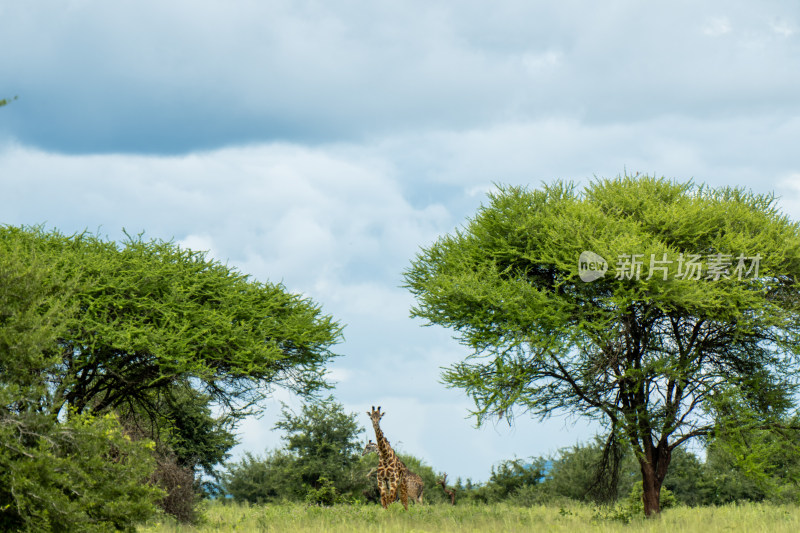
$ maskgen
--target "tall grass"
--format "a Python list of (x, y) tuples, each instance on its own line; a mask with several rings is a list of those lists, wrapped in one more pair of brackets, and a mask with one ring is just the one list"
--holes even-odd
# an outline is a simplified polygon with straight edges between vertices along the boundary
[(782, 506), (752, 503), (717, 507), (688, 508), (680, 507), (663, 511), (658, 519), (635, 518), (627, 523), (601, 517), (597, 509), (587, 505), (575, 504), (516, 507), (503, 504), (491, 505), (432, 505), (412, 506), (406, 513), (398, 503), (386, 511), (377, 505), (342, 505), (331, 507), (318, 507), (299, 504), (274, 504), (255, 506), (217, 502), (206, 505), (203, 522), (195, 526), (180, 525), (166, 519), (140, 527), (140, 533), (239, 532), (385, 532), (520, 532), (539, 531), (576, 533), (581, 532), (695, 532), (708, 533), (737, 531), (750, 532), (800, 532), (800, 508), (796, 506)]

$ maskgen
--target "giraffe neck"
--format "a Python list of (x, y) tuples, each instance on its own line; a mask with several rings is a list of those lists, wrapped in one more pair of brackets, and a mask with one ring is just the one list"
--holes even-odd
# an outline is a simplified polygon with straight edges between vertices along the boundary
[(389, 458), (393, 454), (393, 450), (384, 436), (381, 429), (377, 423), (373, 422), (373, 424), (376, 436), (376, 441), (380, 457), (384, 459)]

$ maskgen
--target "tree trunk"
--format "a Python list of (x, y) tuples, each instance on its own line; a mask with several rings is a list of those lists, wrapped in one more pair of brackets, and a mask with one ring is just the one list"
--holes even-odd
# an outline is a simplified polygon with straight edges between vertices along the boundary
[(661, 444), (657, 447), (650, 447), (648, 457), (640, 458), (640, 464), (642, 475), (643, 500), (645, 516), (649, 518), (658, 516), (660, 512), (660, 491), (668, 469), (669, 464), (671, 460), (671, 452), (665, 444)]
[(660, 494), (661, 482), (658, 478), (651, 464), (644, 462), (641, 465), (642, 478), (644, 513), (647, 518), (657, 516), (660, 512)]

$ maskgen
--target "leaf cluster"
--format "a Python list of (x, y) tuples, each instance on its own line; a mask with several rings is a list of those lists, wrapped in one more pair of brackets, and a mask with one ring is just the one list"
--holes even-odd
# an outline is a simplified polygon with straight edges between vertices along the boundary
[(131, 530), (132, 524), (154, 515), (156, 502), (164, 493), (144, 482), (153, 472), (152, 442), (130, 440), (115, 415), (96, 416), (69, 411), (63, 421), (51, 412), (52, 387), (48, 379), (57, 372), (60, 362), (59, 340), (66, 330), (66, 322), (76, 310), (70, 297), (75, 289), (74, 282), (30, 246), (0, 231), (0, 530), (90, 531)]
[(304, 404), (300, 412), (295, 414), (286, 404), (282, 409), (281, 418), (275, 427), (284, 431), (284, 445), (281, 449), (269, 451), (262, 457), (247, 453), (238, 461), (228, 464), (223, 480), (223, 487), (234, 499), (254, 503), (285, 500), (302, 501), (311, 490), (327, 493), (323, 486), (328, 482), (338, 495), (350, 499), (362, 497), (362, 491), (367, 489), (368, 481), (369, 459), (361, 457), (360, 441), (359, 436), (364, 430), (358, 423), (356, 413), (346, 413), (342, 405), (329, 396)]

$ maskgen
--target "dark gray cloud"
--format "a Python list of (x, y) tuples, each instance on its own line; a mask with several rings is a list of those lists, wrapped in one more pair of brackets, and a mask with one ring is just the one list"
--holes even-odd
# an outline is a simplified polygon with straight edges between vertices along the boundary
[(795, 93), (800, 81), (800, 8), (793, 2), (642, 3), (630, 1), (590, 4), (583, 2), (537, 3), (519, 2), (405, 3), (401, 6), (366, 2), (247, 2), (237, 3), (73, 1), (5, 4), (0, 15), (0, 92), (21, 98), (4, 111), (0, 132), (23, 143), (57, 151), (178, 153), (246, 143), (280, 140), (310, 144), (346, 140), (355, 141), (403, 132), (478, 128), (500, 122), (565, 117), (589, 123), (629, 122), (663, 116), (720, 117), (766, 113), (797, 114), (800, 109)]

